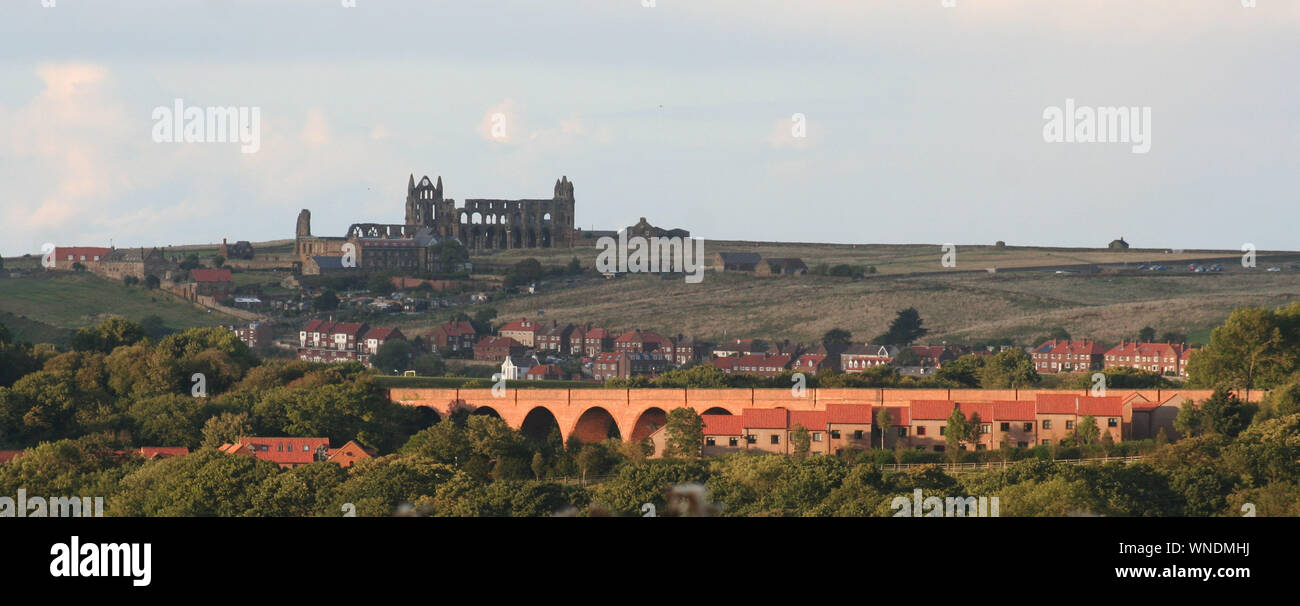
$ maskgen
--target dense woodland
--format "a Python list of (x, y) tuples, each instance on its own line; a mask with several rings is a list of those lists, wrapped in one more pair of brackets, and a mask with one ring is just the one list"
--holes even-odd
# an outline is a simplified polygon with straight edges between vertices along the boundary
[[(151, 339), (139, 325), (117, 317), (78, 333), (71, 351), (14, 342), (0, 326), (0, 449), (26, 449), (26, 454), (0, 466), (0, 494), (106, 496), (108, 516), (338, 516), (352, 503), (358, 515), (518, 516), (573, 515), (640, 515), (645, 502), (665, 506), (665, 491), (675, 485), (702, 483), (723, 515), (804, 516), (893, 515), (890, 500), (918, 488), (938, 496), (999, 496), (1003, 515), (1233, 516), (1250, 502), (1258, 515), (1300, 515), (1300, 303), (1279, 310), (1240, 309), (1213, 333), (1211, 345), (1193, 358), (1193, 384), (1209, 388), (1272, 388), (1261, 405), (1243, 403), (1222, 389), (1208, 400), (1185, 407), (1178, 420), (1181, 440), (1107, 444), (1081, 439), (1077, 445), (947, 454), (1007, 462), (1004, 468), (949, 475), (938, 464), (888, 472), (881, 463), (940, 463), (936, 453), (882, 450), (848, 451), (839, 456), (740, 454), (701, 460), (697, 455), (701, 436), (687, 411), (671, 411), (669, 431), (676, 457), (647, 461), (642, 445), (613, 440), (594, 444), (562, 443), (557, 427), (548, 437), (527, 436), (498, 419), (463, 409), (443, 420), (427, 410), (392, 404), (372, 373), (357, 364), (322, 365), (257, 359), (227, 330), (201, 328)], [(245, 435), (329, 437), (336, 446), (352, 438), (380, 454), (346, 469), (325, 461), (283, 471), (270, 462), (217, 452), (213, 447)], [(951, 367), (949, 379), (963, 385), (1038, 381), (1016, 352), (1005, 352), (981, 362), (964, 359)], [(665, 374), (652, 383), (665, 386), (723, 386), (737, 380), (699, 367)], [(142, 445), (191, 447), (191, 455), (147, 461), (131, 450)], [(1054, 460), (1143, 453), (1142, 462), (1075, 465)], [(829, 375), (810, 378), (810, 385), (855, 385), (873, 378)], [(194, 374), (205, 376), (206, 397), (194, 397)]]

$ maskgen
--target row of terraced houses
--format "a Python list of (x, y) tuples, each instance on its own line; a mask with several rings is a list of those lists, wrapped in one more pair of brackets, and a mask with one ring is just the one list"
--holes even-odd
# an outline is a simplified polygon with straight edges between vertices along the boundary
[[(975, 450), (997, 449), (1004, 444), (1016, 447), (1063, 444), (1074, 434), (1077, 426), (1089, 416), (1098, 428), (1098, 440), (1108, 435), (1113, 442), (1121, 442), (1133, 432), (1144, 438), (1157, 425), (1163, 425), (1169, 420), (1150, 418), (1160, 404), (1135, 399), (1127, 402), (1121, 396), (1095, 397), (1066, 394), (1038, 394), (1033, 401), (966, 402), (951, 400), (917, 400), (901, 406), (876, 406), (864, 404), (831, 404), (825, 410), (801, 411), (782, 408), (745, 408), (740, 415), (702, 414), (704, 434), (703, 455), (712, 456), (747, 450), (792, 454), (791, 434), (801, 427), (809, 432), (811, 454), (837, 454), (846, 448), (869, 449), (883, 447), (942, 452), (948, 447), (946, 431), (949, 418), (956, 409), (979, 428), (979, 439), (972, 444)], [(661, 456), (667, 442), (666, 425), (648, 436)], [(888, 411), (891, 425), (882, 432), (876, 421), (882, 407)], [(971, 447), (961, 444), (962, 451)]]

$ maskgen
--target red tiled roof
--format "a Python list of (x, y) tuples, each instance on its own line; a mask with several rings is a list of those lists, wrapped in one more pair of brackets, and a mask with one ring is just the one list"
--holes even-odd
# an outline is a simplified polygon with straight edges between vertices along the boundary
[(458, 322), (448, 322), (443, 324), (438, 327), (448, 336), (472, 335), (476, 334), (472, 324), (466, 321), (460, 321)]
[(792, 427), (796, 424), (802, 425), (805, 429), (814, 430), (825, 430), (829, 422), (829, 414), (825, 411), (791, 411), (789, 414), (789, 426)]
[(344, 334), (359, 337), (361, 329), (365, 327), (365, 323), (347, 322), (339, 322), (333, 326), (331, 334)]
[[(229, 453), (252, 454), (258, 458), (282, 465), (291, 464), (307, 464), (315, 461), (315, 453), (322, 446), (329, 448), (329, 438), (275, 437), (243, 437), (236, 443), (222, 446), (222, 451)], [(255, 447), (254, 452), (249, 450), (250, 445)]]
[(521, 320), (510, 322), (500, 328), (500, 331), (530, 331), (535, 332), (540, 329), (536, 322), (529, 321), (525, 318), (521, 319)]
[(186, 447), (152, 447), (146, 446), (139, 449), (140, 454), (148, 458), (165, 458), (175, 456), (183, 456), (189, 454), (189, 449)]
[(1078, 396), (1071, 394), (1041, 394), (1036, 394), (1035, 405), (1036, 414), (1072, 414), (1076, 413)]
[(227, 269), (201, 269), (197, 268), (191, 270), (191, 276), (194, 281), (207, 283), (216, 282), (233, 282), (233, 276), (231, 270)]
[(22, 450), (0, 450), (0, 463), (6, 463), (22, 455), (24, 451)]
[(663, 342), (664, 338), (656, 333), (649, 331), (631, 331), (621, 335), (614, 341), (617, 343), (640, 342), (646, 343), (653, 342)]
[(737, 359), (730, 357), (720, 357), (712, 360), (711, 363), (714, 367), (720, 370), (731, 370), (735, 365)]
[(703, 431), (704, 435), (720, 435), (737, 436), (743, 434), (743, 420), (741, 416), (718, 414), (706, 414), (701, 416), (703, 423)]
[(384, 327), (370, 329), (365, 335), (365, 339), (388, 340), (395, 332), (400, 336), (400, 331), (396, 328)]
[(1106, 352), (1106, 356), (1116, 356), (1159, 357), (1163, 360), (1167, 357), (1178, 357), (1189, 348), (1182, 344), (1155, 343), (1125, 342), (1112, 348)]
[(993, 413), (992, 421), (1035, 421), (1035, 403), (1027, 401), (996, 401), (992, 403)]
[(990, 421), (993, 416), (993, 405), (989, 402), (961, 402), (957, 404), (968, 420), (973, 420), (977, 413), (981, 421)]
[(745, 429), (784, 429), (788, 427), (788, 411), (782, 408), (774, 409), (763, 409), (747, 408), (742, 410), (742, 422)]
[(1109, 396), (1107, 397), (1080, 397), (1078, 401), (1078, 409), (1077, 413), (1080, 415), (1091, 415), (1095, 417), (1101, 416), (1106, 417), (1117, 417), (1122, 416), (1123, 405), (1121, 396)]
[(584, 339), (602, 339), (607, 337), (610, 332), (603, 328), (592, 328), (584, 332)]
[(800, 368), (814, 368), (825, 360), (827, 356), (824, 354), (804, 354), (799, 357), (796, 365)]
[(910, 418), (916, 420), (947, 420), (951, 415), (956, 402), (951, 400), (915, 400), (910, 402)]
[(304, 332), (317, 332), (320, 327), (327, 324), (325, 320), (317, 319), (313, 319), (306, 324), (303, 329)]
[(550, 364), (545, 364), (541, 365), (535, 366), (528, 370), (525, 376), (536, 376), (543, 377), (549, 374), (557, 376), (563, 376), (563, 371), (559, 366)]
[(829, 417), (829, 422), (833, 424), (869, 424), (873, 423), (872, 412), (872, 407), (868, 405), (835, 404), (826, 406)]
[(522, 344), (510, 337), (494, 337), (488, 336), (480, 340), (474, 347), (522, 347)]
[(1051, 354), (1051, 353), (1070, 354), (1103, 354), (1107, 351), (1094, 341), (1088, 340), (1083, 341), (1057, 340), (1051, 340), (1045, 342), (1033, 350), (1034, 353)]
[[(906, 426), (911, 424), (912, 418), (908, 407), (903, 407), (888, 406), (884, 407), (889, 411), (892, 426)], [(873, 424), (877, 414), (882, 407), (878, 406), (872, 406), (872, 414)]]
[(72, 261), (77, 262), (81, 261), (81, 257), (85, 256), (87, 261), (93, 261), (95, 256), (103, 257), (113, 250), (111, 248), (97, 247), (56, 247), (54, 251), (54, 260), (57, 262), (64, 262), (68, 261), (68, 254), (73, 256)]

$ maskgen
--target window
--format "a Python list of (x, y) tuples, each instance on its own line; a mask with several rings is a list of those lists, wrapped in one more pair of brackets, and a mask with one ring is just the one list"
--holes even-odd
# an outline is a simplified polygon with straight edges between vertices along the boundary
[(1065, 428), (1068, 430), (1074, 429), (1074, 421), (1070, 421), (1068, 419), (1065, 423)]
[(830, 433), (832, 439), (840, 439), (841, 437), (841, 432), (838, 430), (831, 430)]
[(309, 452), (309, 446), (305, 444), (304, 444), (302, 448), (302, 451), (305, 452)]
[(901, 426), (897, 428), (897, 435), (900, 437), (906, 437), (908, 429), (906, 426)]
[(922, 451), (924, 450), (924, 446), (917, 446), (916, 445), (915, 450)]
[(982, 424), (980, 429), (980, 433), (984, 434), (991, 433), (991, 425), (989, 424)]
[(936, 452), (942, 452), (945, 450), (945, 446), (939, 445), (937, 445), (932, 448)]
[(1027, 442), (1022, 441), (1017, 443), (1018, 448), (1026, 448), (1029, 446), (1028, 442)]
[(1041, 445), (1046, 446), (1050, 445), (1050, 440), (1045, 439), (1041, 441)]
[(774, 434), (770, 436), (770, 443), (775, 445), (780, 443), (779, 440), (780, 436), (776, 434)]
[(982, 451), (987, 449), (986, 445), (984, 444), (977, 444), (976, 446), (976, 450), (978, 451)]
[(926, 435), (926, 427), (922, 425), (923, 426), (918, 426), (916, 429), (916, 433), (918, 436), (922, 436)]
[(738, 438), (734, 437), (730, 437), (729, 440), (729, 446), (734, 447), (738, 446)]
[(823, 434), (820, 432), (815, 432), (813, 433), (812, 434), (812, 441), (816, 442), (820, 442), (824, 440), (822, 440)]
[(1010, 423), (1008, 422), (1002, 422), (1000, 428), (1001, 431), (1006, 432), (1010, 431)]
[(1046, 430), (1047, 429), (1051, 429), (1052, 425), (1050, 420), (1046, 420), (1042, 421), (1042, 428)]
[(942, 436), (946, 435), (946, 425), (939, 427), (940, 431), (940, 435)]
[(1108, 427), (1117, 427), (1118, 425), (1118, 419), (1116, 418), (1108, 418), (1107, 425), (1108, 423)]
[(1029, 432), (1033, 431), (1033, 422), (1025, 422), (1023, 428), (1024, 432)]
[(708, 446), (715, 446), (716, 444), (715, 442), (715, 438), (711, 437), (707, 437), (705, 442), (707, 447)]
[(855, 430), (854, 433), (854, 440), (858, 440), (862, 439), (863, 435), (863, 430)]
[(758, 441), (757, 440), (756, 436), (751, 434), (752, 435), (746, 435), (746, 440), (748, 444), (754, 444)]

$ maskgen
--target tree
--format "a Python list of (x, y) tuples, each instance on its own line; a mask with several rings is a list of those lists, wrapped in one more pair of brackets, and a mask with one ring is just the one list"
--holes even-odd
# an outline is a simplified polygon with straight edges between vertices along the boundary
[(213, 267), (218, 268), (222, 268), (226, 260), (223, 256), (217, 255), (212, 258), (212, 263)]
[(944, 435), (947, 446), (954, 461), (958, 460), (961, 444), (970, 440), (972, 426), (958, 406), (954, 408), (947, 421), (944, 431)]
[[(1095, 419), (1092, 415), (1084, 415), (1079, 418), (1074, 431), (1074, 437), (1077, 442), (1083, 445), (1087, 445), (1092, 443), (1097, 440), (1100, 434), (1100, 430)], [(1109, 437), (1109, 432), (1106, 433)]]
[(179, 264), (180, 269), (188, 271), (200, 267), (200, 261), (198, 255), (195, 253), (190, 253), (185, 256)]
[(919, 355), (910, 347), (903, 347), (899, 352), (899, 354), (894, 358), (893, 365), (901, 367), (905, 367), (918, 366), (922, 365), (922, 361)]
[(124, 274), (122, 278), (123, 284), (128, 287), (134, 286), (139, 284), (140, 280), (134, 275), (130, 274)]
[(811, 443), (810, 431), (802, 425), (797, 423), (792, 428), (790, 438), (791, 445), (793, 449), (793, 453), (796, 459), (803, 459), (807, 457), (810, 451)]
[(1193, 353), (1188, 363), (1188, 386), (1203, 387), (1270, 388), (1281, 383), (1296, 370), (1300, 357), (1300, 302), (1275, 311), (1264, 308), (1241, 308), (1233, 311), (1223, 325), (1212, 330), (1210, 344), (1201, 350)]
[(987, 362), (987, 357), (974, 354), (967, 354), (945, 364), (935, 373), (938, 380), (951, 381), (969, 387), (980, 387), (979, 373)]
[(1038, 384), (1041, 380), (1029, 355), (1020, 349), (1016, 348), (1002, 351), (989, 358), (985, 365), (978, 371), (979, 387), (987, 389), (1010, 388), (1027, 388)]
[(242, 438), (253, 435), (253, 429), (249, 421), (249, 415), (245, 413), (223, 413), (217, 416), (208, 418), (201, 429), (202, 439), (201, 446), (206, 447), (217, 448), (224, 444), (233, 443)]
[(415, 352), (412, 344), (404, 339), (393, 339), (384, 343), (370, 359), (370, 363), (373, 367), (386, 373), (401, 372), (411, 369), (413, 357)]
[(159, 288), (161, 284), (161, 280), (155, 275), (150, 274), (145, 277), (144, 283), (146, 288), (151, 290), (155, 290)]
[(875, 424), (879, 431), (881, 438), (880, 446), (882, 450), (887, 448), (887, 434), (893, 423), (892, 415), (886, 407), (882, 406), (877, 409), (875, 416)]
[(582, 269), (581, 264), (577, 256), (573, 256), (569, 262), (566, 268), (566, 272), (570, 274), (576, 274), (581, 273)]
[(327, 290), (315, 298), (312, 305), (314, 309), (321, 311), (328, 311), (337, 309), (340, 302), (338, 298), (332, 291)]
[(1202, 417), (1201, 421), (1203, 430), (1230, 438), (1234, 438), (1249, 426), (1256, 410), (1256, 405), (1242, 402), (1236, 396), (1225, 389), (1219, 388), (1214, 391), (1210, 398), (1201, 403), (1199, 407)]
[(887, 332), (873, 340), (873, 343), (883, 345), (909, 345), (927, 334), (929, 330), (922, 326), (923, 322), (916, 308), (910, 307), (898, 311)]
[(703, 430), (703, 420), (693, 409), (683, 407), (674, 409), (668, 413), (665, 430), (666, 440), (665, 455), (671, 457), (675, 456), (690, 459), (696, 458), (701, 455), (704, 441)]
[(1155, 338), (1156, 330), (1152, 327), (1148, 326), (1141, 329), (1138, 334), (1138, 342), (1152, 342)]
[(846, 346), (852, 343), (852, 335), (850, 331), (840, 328), (832, 328), (823, 334), (822, 341), (823, 345), (830, 346)]
[(77, 331), (73, 338), (73, 349), (80, 351), (99, 351), (105, 353), (110, 353), (118, 346), (134, 344), (145, 337), (144, 331), (140, 325), (119, 316), (112, 316), (93, 328), (84, 328)]
[(536, 480), (540, 481), (545, 471), (545, 459), (541, 452), (534, 452), (531, 463), (530, 468), (534, 475)]

